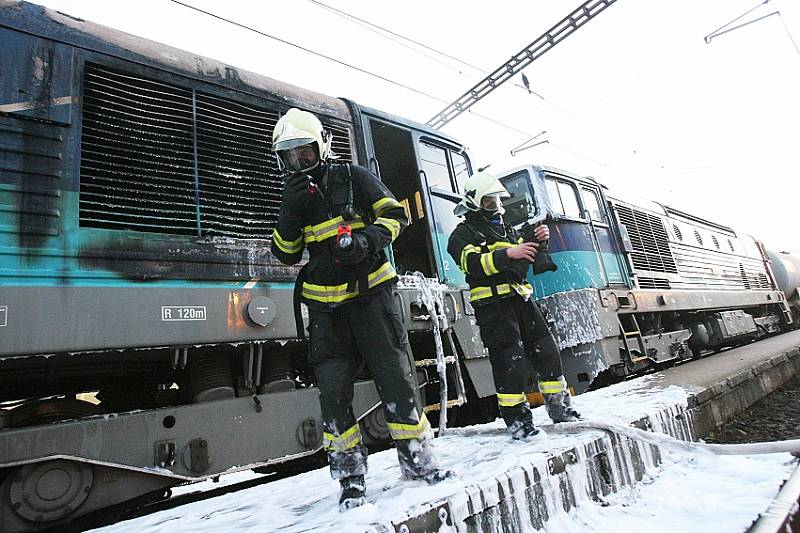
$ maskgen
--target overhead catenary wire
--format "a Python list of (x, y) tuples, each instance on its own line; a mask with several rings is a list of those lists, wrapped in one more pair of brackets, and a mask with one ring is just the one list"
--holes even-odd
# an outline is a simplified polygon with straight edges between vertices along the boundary
[(781, 13), (779, 9), (777, 12), (780, 20), (791, 43), (794, 48), (799, 58), (800, 56), (800, 49), (798, 46)]
[(743, 14), (720, 27), (704, 37), (705, 44), (710, 44), (711, 40), (714, 38), (760, 21), (772, 16), (777, 15), (797, 55), (800, 56), (800, 50), (791, 32), (788, 27), (780, 10), (776, 7), (775, 11), (752, 20), (740, 24), (733, 27), (729, 26), (761, 7), (767, 4), (771, 1), (775, 4), (774, 0), (763, 0), (763, 1)]
[[(338, 58), (319, 52), (246, 25), (178, 0), (169, 0), (173, 3), (198, 12), (248, 31), (251, 31), (265, 37), (351, 69), (382, 81), (396, 86), (440, 103), (446, 103), (444, 99), (425, 91), (374, 72)], [(502, 128), (528, 138), (532, 136), (530, 132), (517, 128), (499, 120), (484, 115), (468, 109), (468, 113), (480, 119), (494, 124)], [(638, 179), (638, 177), (607, 164), (574, 151), (560, 145), (555, 145), (551, 143), (551, 145), (580, 157), (621, 173)], [(548, 104), (586, 125), (596, 132), (601, 132), (596, 127), (582, 118), (555, 104), (549, 100), (543, 99)], [(474, 68), (479, 68), (455, 56), (451, 56), (455, 60)], [(400, 34), (376, 25), (375, 26), (402, 38), (406, 38)], [(309, 0), (313, 3), (324, 6), (321, 1)], [(643, 74), (644, 76), (661, 67), (657, 67)], [(366, 24), (372, 24), (359, 17), (354, 17), (361, 20)], [(426, 48), (441, 53), (433, 47)], [(679, 55), (689, 51), (684, 49)], [(660, 165), (656, 161), (652, 161), (656, 166)], [(677, 57), (673, 57), (666, 62), (669, 62)], [(410, 42), (419, 42), (412, 39)], [(422, 46), (427, 46), (422, 43), (418, 43)], [(662, 164), (659, 168), (665, 168)], [(449, 55), (445, 53), (445, 57)]]
[[(407, 41), (435, 53), (486, 74), (488, 71), (459, 57), (452, 55), (393, 30), (317, 0), (308, 0), (312, 3), (330, 11), (341, 17), (369, 30), (431, 60), (436, 62), (474, 79), (460, 70), (435, 58), (421, 52), (400, 41)], [(595, 125), (575, 113), (520, 84), (514, 83), (515, 87), (527, 90), (558, 111), (589, 128), (597, 134), (601, 134), (608, 138), (608, 132), (600, 129)], [(689, 48), (684, 49), (638, 76), (616, 87), (611, 93), (615, 93), (640, 79), (649, 75), (700, 45), (700, 43), (693, 43)], [(525, 135), (529, 139), (511, 150), (511, 156), (521, 151), (519, 147), (531, 141), (531, 135), (501, 122), (477, 113), (469, 108), (468, 112), (515, 132)], [(596, 160), (576, 153), (562, 147), (566, 151), (595, 163), (602, 164)], [(533, 108), (531, 104), (516, 96), (509, 95), (517, 101)], [(634, 176), (604, 164), (604, 166), (632, 177)], [(664, 168), (658, 161), (650, 160), (653, 165)], [(523, 149), (532, 148), (546, 143), (538, 143), (533, 146), (529, 146)], [(620, 143), (628, 146), (629, 142)], [(506, 88), (500, 87), (500, 91)], [(396, 37), (392, 38), (385, 34)], [(609, 94), (602, 99), (608, 98)]]
[[(171, 2), (222, 21), (245, 30), (253, 32), (265, 37), (338, 64), (426, 97), (441, 103), (447, 104), (446, 100), (426, 92), (352, 64), (342, 60), (297, 44), (257, 29), (178, 0), (168, 0)], [(467, 109), (469, 114), (529, 138), (533, 136), (531, 133), (515, 127), (496, 119), (478, 113), (471, 109)], [(579, 154), (563, 147), (559, 147), (585, 159), (598, 163), (629, 176), (633, 175)], [(549, 104), (591, 127), (594, 127), (582, 119), (548, 100)], [(471, 66), (468, 62), (459, 61)], [(322, 5), (322, 2), (313, 2)], [(435, 49), (428, 47), (431, 51)]]
[(768, 18), (774, 15), (777, 15), (797, 55), (800, 56), (800, 50), (779, 9), (767, 14), (731, 27), (731, 25), (748, 15), (757, 9), (769, 3), (772, 0), (764, 0), (764, 1), (722, 26), (712, 32), (704, 37), (705, 44), (710, 44), (711, 40), (715, 38), (733, 31), (747, 26)]
[(420, 47), (448, 58), (452, 60), (474, 69), (484, 74), (487, 72), (482, 68), (457, 57), (437, 49), (406, 36), (352, 14), (319, 1), (320, 0), (309, 0), (310, 2), (326, 9), (340, 16), (362, 23), (363, 26), (367, 26), (379, 30), (396, 37), (402, 40), (410, 42)]
[(737, 28), (751, 23), (756, 21), (751, 21), (730, 29), (726, 30), (730, 25), (740, 20), (754, 11), (763, 6), (767, 4), (770, 0), (764, 0), (754, 7), (750, 9), (741, 15), (721, 26), (704, 37), (704, 42), (709, 43), (716, 36), (727, 32)]
[(439, 129), (480, 101), (540, 57), (545, 54), (612, 5), (617, 0), (585, 0), (581, 5), (547, 30), (480, 81), (428, 120), (427, 124), (435, 129)]
[[(169, 1), (187, 8), (233, 25), (242, 29), (248, 30), (286, 45), (336, 63), (359, 72), (389, 83), (444, 104), (449, 101), (403, 83), (370, 71), (334, 57), (316, 51), (262, 31), (211, 12), (183, 2), (179, 0), (169, 0)], [(492, 118), (470, 111), (471, 114), (483, 120), (493, 123), (511, 131), (524, 135), (531, 135), (529, 133)]]
[[(401, 42), (400, 40), (409, 42), (474, 69), (482, 74), (487, 75), (489, 71), (460, 58), (445, 52), (395, 31), (338, 8), (329, 5), (317, 0), (309, 0), (310, 2), (328, 10), (347, 20), (355, 22), (364, 27), (413, 51), (440, 64), (444, 63)], [(547, 104), (570, 118), (583, 124), (597, 133), (608, 134), (599, 130), (596, 126), (562, 106), (523, 85), (514, 82), (514, 86), (523, 89), (536, 96)], [(532, 136), (528, 133), (496, 120), (474, 112), (471, 108), (467, 112), (508, 129), (524, 135), (530, 140)], [(515, 100), (533, 108), (530, 103), (523, 100), (514, 95), (509, 95)], [(474, 79), (477, 77), (467, 75), (460, 70), (449, 65), (444, 64), (449, 68)], [(519, 151), (518, 147), (511, 150), (512, 155)], [(398, 38), (394, 39), (384, 34), (388, 34)], [(507, 87), (500, 87), (499, 90), (503, 90)], [(592, 158), (585, 158), (595, 162)], [(524, 141), (523, 145), (530, 141)]]
[(286, 45), (336, 63), (364, 74), (392, 84), (426, 97), (442, 102), (446, 102), (445, 100), (418, 89), (349, 63), (327, 55), (278, 37), (257, 29), (199, 8), (190, 4), (185, 3), (178, 0), (168, 0), (174, 3), (233, 25), (253, 32)]
[(761, 16), (757, 18), (735, 26), (722, 30), (710, 35), (707, 35), (704, 39), (707, 44), (710, 44), (711, 40), (714, 38), (747, 26), (755, 23), (770, 17), (774, 15), (779, 15), (778, 11), (774, 11), (774, 12)]
[(545, 139), (530, 145), (534, 140), (547, 133), (548, 131), (544, 130), (539, 133), (533, 136), (522, 143), (518, 145), (509, 152), (513, 156), (520, 152), (549, 142), (549, 140)]
[[(390, 40), (429, 59), (469, 77), (473, 79), (479, 79), (478, 76), (470, 76), (459, 69), (445, 62), (439, 60), (428, 54), (423, 53), (415, 48), (407, 45), (402, 41), (406, 41), (420, 47), (478, 71), (482, 75), (489, 74), (488, 70), (455, 56), (414, 39), (352, 14), (346, 11), (334, 7), (317, 0), (308, 0), (312, 3), (324, 8), (341, 17), (357, 23), (361, 26)], [(546, 99), (537, 92), (532, 90), (529, 86), (513, 83), (514, 86), (525, 90), (543, 100)], [(397, 39), (390, 37), (391, 36), (397, 37)]]

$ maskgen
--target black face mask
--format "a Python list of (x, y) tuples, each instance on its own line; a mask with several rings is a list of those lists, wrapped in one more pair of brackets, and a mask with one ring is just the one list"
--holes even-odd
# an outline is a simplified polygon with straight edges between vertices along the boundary
[(484, 209), (481, 209), (480, 212), (487, 221), (491, 224), (498, 224), (503, 225), (502, 214), (495, 211), (492, 211)]

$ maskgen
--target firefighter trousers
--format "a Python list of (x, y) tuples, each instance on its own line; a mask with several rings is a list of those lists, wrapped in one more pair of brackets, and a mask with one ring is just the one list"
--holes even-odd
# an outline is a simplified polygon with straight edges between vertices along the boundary
[(563, 373), (559, 350), (552, 334), (537, 304), (532, 299), (526, 300), (517, 295), (475, 307), (475, 314), (482, 340), (489, 353), (500, 412), (509, 428), (533, 422), (524, 392), (530, 389), (530, 366), (537, 375), (539, 382), (552, 382), (562, 380)]
[(332, 477), (336, 479), (365, 474), (367, 470), (367, 450), (361, 440), (358, 425), (352, 410), (355, 378), (366, 364), (383, 404), (390, 433), (395, 441), (402, 474), (408, 478), (422, 477), (437, 469), (438, 465), (431, 442), (433, 435), (420, 403), (415, 370), (407, 335), (401, 318), (399, 305), (391, 286), (358, 300), (326, 311), (310, 309), (310, 353), (309, 360), (314, 369), (320, 394), (323, 431), (323, 444), (327, 453)]

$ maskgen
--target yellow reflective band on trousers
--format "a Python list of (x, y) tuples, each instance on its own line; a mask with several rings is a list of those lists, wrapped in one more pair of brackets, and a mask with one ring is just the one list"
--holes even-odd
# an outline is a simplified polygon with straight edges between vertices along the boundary
[(481, 253), (481, 248), (477, 246), (471, 245), (466, 245), (462, 251), (460, 261), (461, 270), (466, 273), (468, 273), (468, 262), (467, 264), (469, 254), (474, 253)]
[(392, 242), (399, 236), (401, 229), (400, 223), (396, 220), (389, 218), (380, 217), (375, 220), (374, 224), (380, 225), (388, 229), (391, 235)]
[(323, 446), (325, 450), (341, 452), (352, 448), (359, 444), (361, 440), (358, 424), (356, 424), (341, 434), (340, 435), (336, 435), (326, 432), (323, 433)]
[(402, 206), (399, 202), (392, 198), (388, 197), (383, 197), (372, 204), (372, 209), (375, 217), (380, 217), (384, 213), (394, 208), (402, 208)]
[(394, 440), (413, 439), (422, 439), (431, 429), (430, 425), (423, 411), (420, 421), (416, 424), (405, 424), (389, 422), (387, 425), (391, 435)]
[(294, 254), (302, 251), (304, 238), (302, 234), (297, 240), (289, 241), (282, 238), (276, 228), (273, 232), (272, 236), (273, 240), (278, 248), (285, 253), (290, 254)]
[[(359, 295), (359, 290), (353, 291), (347, 291), (348, 283), (332, 286), (319, 285), (303, 282), (302, 291), (302, 296), (307, 299), (325, 303), (338, 303), (355, 297)], [(396, 272), (389, 262), (385, 263), (367, 276), (368, 288), (370, 289), (397, 276)]]
[(527, 401), (527, 396), (523, 393), (508, 394), (502, 393), (497, 393), (498, 404), (502, 407), (513, 407), (521, 404)]
[(496, 267), (493, 260), (493, 251), (488, 253), (483, 253), (480, 258), (482, 267), (485, 273), (490, 276), (496, 274), (500, 272)]
[(349, 224), (352, 229), (361, 229), (366, 226), (360, 216), (357, 215), (353, 221), (346, 222), (342, 216), (338, 216), (321, 223), (314, 225), (305, 226), (303, 229), (303, 237), (306, 243), (322, 242), (327, 239), (334, 237), (338, 234), (338, 227)]
[[(510, 294), (512, 290), (524, 298), (528, 298), (534, 292), (532, 287), (528, 282), (523, 284), (501, 284), (496, 287), (497, 293), (500, 296)], [(470, 301), (475, 301), (491, 297), (493, 296), (491, 287), (475, 287), (470, 290)]]
[(543, 394), (553, 394), (562, 392), (566, 390), (566, 385), (565, 381), (559, 380), (554, 381), (539, 381), (538, 384), (539, 391)]

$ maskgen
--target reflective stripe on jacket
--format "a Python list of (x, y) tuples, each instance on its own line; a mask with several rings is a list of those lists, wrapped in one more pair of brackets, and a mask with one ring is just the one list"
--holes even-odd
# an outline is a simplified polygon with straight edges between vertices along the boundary
[(470, 302), (479, 305), (516, 295), (529, 299), (533, 293), (533, 287), (526, 281), (510, 278), (506, 270), (510, 263), (506, 250), (523, 241), (510, 227), (505, 228), (506, 237), (499, 235), (489, 227), (488, 222), (480, 216), (468, 215), (468, 219), (457, 226), (451, 235), (448, 244), (448, 251), (464, 273), (470, 288)]
[[(309, 260), (303, 271), (301, 293), (304, 303), (318, 307), (334, 307), (362, 295), (371, 293), (397, 277), (383, 250), (395, 240), (408, 223), (404, 208), (381, 181), (367, 169), (356, 165), (342, 164), (329, 164), (325, 175), (317, 182), (321, 185), (316, 193), (310, 194), (302, 212), (286, 213), (285, 205), (281, 206), (271, 245), (272, 252), (283, 264), (295, 264), (302, 259), (304, 249), (308, 250)], [(340, 265), (335, 262), (332, 251), (340, 226), (349, 225), (354, 232), (366, 236), (371, 254), (358, 265)], [(354, 217), (348, 221), (343, 217), (348, 201), (348, 180), (352, 180)]]

